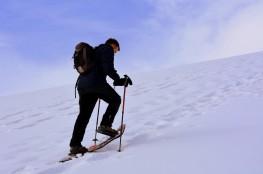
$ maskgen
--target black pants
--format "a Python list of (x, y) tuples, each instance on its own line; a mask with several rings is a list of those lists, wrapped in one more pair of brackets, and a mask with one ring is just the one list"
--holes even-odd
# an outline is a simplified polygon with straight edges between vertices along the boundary
[(85, 130), (89, 121), (94, 108), (98, 99), (99, 98), (108, 103), (108, 106), (105, 113), (104, 114), (101, 123), (101, 125), (112, 126), (116, 113), (117, 114), (119, 107), (121, 103), (121, 98), (110, 85), (108, 85), (104, 87), (106, 88), (102, 88), (95, 91), (84, 94), (80, 94), (79, 103), (79, 107), (80, 111), (78, 116), (76, 120), (72, 136), (70, 143), (70, 146), (80, 146), (84, 136), (85, 132)]

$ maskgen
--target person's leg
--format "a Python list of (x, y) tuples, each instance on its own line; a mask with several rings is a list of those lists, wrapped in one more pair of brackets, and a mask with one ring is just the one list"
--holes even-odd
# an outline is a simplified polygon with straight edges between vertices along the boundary
[(114, 120), (116, 114), (117, 114), (119, 107), (121, 103), (121, 98), (116, 92), (110, 85), (108, 85), (104, 88), (106, 89), (101, 90), (98, 94), (99, 98), (100, 98), (109, 104), (108, 105), (108, 106), (105, 113), (104, 114), (100, 125), (108, 126), (111, 127)]
[(70, 144), (71, 147), (77, 146), (81, 146), (81, 143), (83, 139), (87, 125), (91, 116), (93, 110), (96, 104), (96, 102), (98, 98), (95, 94), (89, 93), (90, 94), (80, 95), (79, 104), (79, 110), (80, 108), (79, 114), (76, 120)]

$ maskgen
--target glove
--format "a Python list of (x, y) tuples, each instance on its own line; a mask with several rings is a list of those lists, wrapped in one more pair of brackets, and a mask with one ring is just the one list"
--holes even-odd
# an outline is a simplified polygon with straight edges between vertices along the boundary
[(126, 88), (128, 85), (132, 86), (133, 84), (132, 80), (131, 79), (128, 75), (124, 75), (125, 79), (126, 79), (126, 83), (124, 85)]
[(128, 75), (124, 75), (124, 78), (120, 78), (120, 79), (114, 81), (113, 85), (116, 86), (123, 86), (127, 87), (128, 85), (132, 85), (133, 84), (132, 81)]

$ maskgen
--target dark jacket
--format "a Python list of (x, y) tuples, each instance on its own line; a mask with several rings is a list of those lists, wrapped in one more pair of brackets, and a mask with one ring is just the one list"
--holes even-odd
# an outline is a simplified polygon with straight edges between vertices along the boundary
[(114, 53), (113, 49), (110, 45), (104, 44), (102, 44), (95, 48), (94, 53), (94, 57), (95, 65), (90, 71), (90, 72), (84, 75), (80, 75), (79, 77), (78, 84), (78, 91), (80, 94), (84, 94), (88, 92), (91, 92), (99, 90), (103, 88), (107, 85), (109, 85), (106, 80), (107, 75), (108, 76), (114, 80), (114, 81), (117, 80), (121, 79), (114, 67)]

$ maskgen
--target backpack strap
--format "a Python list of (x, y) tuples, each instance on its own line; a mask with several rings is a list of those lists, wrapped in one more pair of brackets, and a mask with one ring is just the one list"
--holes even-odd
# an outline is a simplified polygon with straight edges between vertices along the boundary
[(77, 70), (80, 74), (85, 72), (86, 70), (87, 72), (87, 62), (88, 64), (87, 57), (87, 49), (84, 45), (82, 48), (82, 57), (84, 62), (82, 63), (85, 65), (81, 66), (79, 66), (78, 65)]
[(87, 69), (87, 62), (88, 64), (87, 59), (87, 47), (83, 47), (83, 55), (84, 65), (83, 69), (84, 67), (84, 71), (88, 70)]
[(85, 65), (87, 62), (87, 48), (85, 47), (83, 47), (83, 60), (85, 61)]
[(75, 86), (75, 99), (76, 97), (76, 88), (77, 88), (80, 76), (77, 78), (77, 80)]

